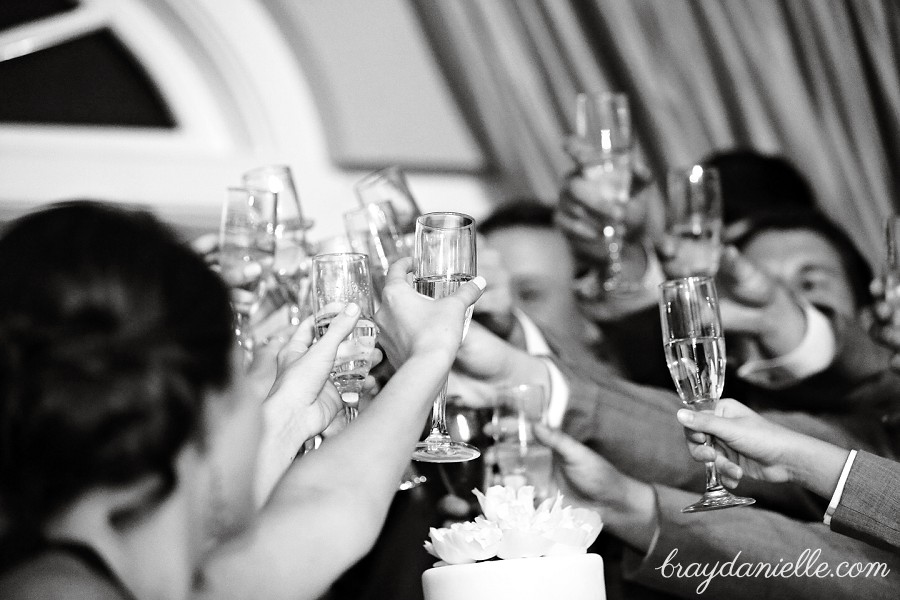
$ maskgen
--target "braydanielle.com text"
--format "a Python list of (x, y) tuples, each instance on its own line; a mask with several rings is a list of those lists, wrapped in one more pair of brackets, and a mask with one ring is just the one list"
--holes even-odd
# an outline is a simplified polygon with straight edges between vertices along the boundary
[(695, 562), (684, 564), (675, 561), (679, 549), (674, 548), (660, 566), (656, 568), (664, 579), (675, 578), (682, 579), (703, 578), (695, 590), (699, 594), (704, 593), (715, 577), (758, 578), (783, 578), (802, 577), (831, 578), (885, 577), (891, 572), (886, 563), (874, 562), (867, 563), (855, 562), (842, 562), (833, 567), (828, 562), (820, 561), (821, 550), (804, 550), (796, 560), (787, 562), (782, 558), (775, 562), (740, 562), (740, 550), (731, 560), (712, 564)]

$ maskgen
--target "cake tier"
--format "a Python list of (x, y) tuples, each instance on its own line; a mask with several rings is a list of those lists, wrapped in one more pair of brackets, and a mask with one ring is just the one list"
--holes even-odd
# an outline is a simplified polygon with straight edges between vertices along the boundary
[(429, 569), (423, 573), (424, 600), (544, 600), (553, 599), (578, 600), (606, 600), (602, 557), (594, 554), (581, 555), (499, 560), (470, 564), (441, 566)]

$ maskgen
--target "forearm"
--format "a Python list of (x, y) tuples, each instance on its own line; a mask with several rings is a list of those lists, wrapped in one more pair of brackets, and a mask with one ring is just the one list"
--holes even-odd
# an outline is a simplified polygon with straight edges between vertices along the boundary
[(452, 357), (435, 354), (412, 356), (397, 372), (372, 404), (345, 430), (293, 465), (287, 472), (259, 516), (256, 527), (248, 534), (228, 545), (210, 561), (205, 570), (210, 586), (203, 593), (211, 598), (315, 598), (345, 569), (368, 550), (379, 532), (403, 471), (426, 420), (433, 398), (437, 395), (449, 369)]

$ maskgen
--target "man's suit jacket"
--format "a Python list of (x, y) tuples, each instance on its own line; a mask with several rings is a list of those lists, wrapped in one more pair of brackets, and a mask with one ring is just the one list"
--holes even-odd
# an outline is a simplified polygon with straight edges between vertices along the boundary
[(855, 458), (844, 487), (840, 501), (831, 519), (832, 530), (889, 550), (900, 554), (900, 463), (860, 451)]
[[(628, 549), (623, 564), (625, 577), (645, 586), (666, 591), (685, 598), (707, 597), (711, 598), (788, 600), (834, 598), (896, 599), (900, 590), (900, 556), (874, 547), (861, 541), (837, 534), (821, 523), (800, 522), (773, 512), (753, 507), (689, 514), (680, 513), (680, 508), (695, 501), (697, 495), (663, 486), (654, 486), (656, 490), (660, 533), (654, 548), (646, 557)], [(717, 562), (723, 569), (737, 556), (732, 573), (750, 572), (764, 562), (777, 569), (788, 563), (803, 563), (799, 576), (792, 568), (785, 571), (789, 575), (713, 577), (702, 596), (698, 594), (698, 587), (707, 576), (676, 576), (675, 564), (681, 564), (684, 570), (693, 562), (714, 569)], [(841, 577), (846, 572), (840, 563), (873, 565), (869, 576)], [(827, 565), (835, 574), (820, 577), (813, 575), (818, 565)], [(753, 567), (740, 567), (749, 562)]]

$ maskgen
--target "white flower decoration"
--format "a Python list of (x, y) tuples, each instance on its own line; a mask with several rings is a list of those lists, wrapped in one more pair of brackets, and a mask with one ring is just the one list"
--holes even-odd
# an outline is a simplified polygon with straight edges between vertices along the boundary
[(449, 528), (430, 528), (429, 534), (430, 540), (425, 542), (425, 548), (431, 554), (449, 564), (459, 564), (470, 563), (495, 557), (503, 536), (499, 527), (494, 523), (479, 517), (474, 522), (456, 523)]

